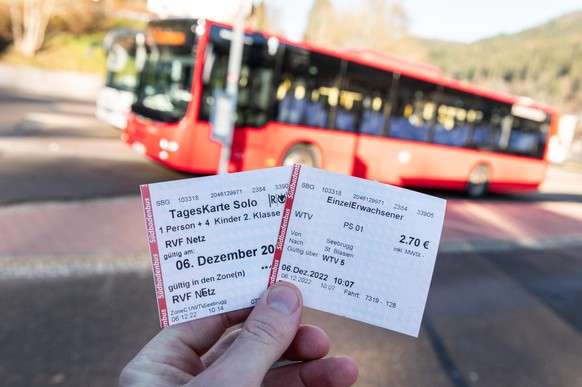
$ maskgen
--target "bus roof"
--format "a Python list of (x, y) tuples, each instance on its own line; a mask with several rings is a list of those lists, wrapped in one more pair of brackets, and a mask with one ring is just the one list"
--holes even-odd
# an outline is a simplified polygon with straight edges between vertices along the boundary
[(436, 79), (445, 77), (445, 74), (440, 67), (432, 65), (412, 59), (385, 52), (364, 48), (357, 48), (353, 47), (340, 51), (350, 56), (354, 56), (376, 66), (380, 64), (389, 68), (393, 71), (402, 72), (412, 72), (425, 77), (436, 78)]

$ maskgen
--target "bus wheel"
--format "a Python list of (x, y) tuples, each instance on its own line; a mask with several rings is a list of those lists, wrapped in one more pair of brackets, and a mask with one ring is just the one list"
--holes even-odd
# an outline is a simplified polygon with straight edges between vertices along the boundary
[(295, 144), (286, 152), (282, 160), (281, 165), (286, 166), (288, 165), (299, 164), (312, 167), (319, 168), (321, 167), (320, 162), (320, 156), (318, 151), (316, 147), (312, 145), (306, 144)]
[(486, 194), (488, 188), (490, 176), (489, 167), (483, 164), (480, 164), (475, 167), (471, 173), (468, 180), (466, 191), (467, 195), (472, 198), (476, 198), (481, 197)]

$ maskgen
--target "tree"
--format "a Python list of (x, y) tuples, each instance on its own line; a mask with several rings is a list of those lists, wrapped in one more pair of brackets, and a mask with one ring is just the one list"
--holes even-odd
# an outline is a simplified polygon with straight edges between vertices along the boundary
[(349, 9), (334, 9), (331, 0), (315, 0), (314, 4), (309, 15), (304, 39), (320, 45), (337, 48), (349, 48), (371, 49), (383, 52), (387, 52), (422, 60), (427, 56), (427, 51), (420, 42), (409, 34), (408, 27), (408, 17), (404, 9), (397, 0), (361, 0), (357, 2), (350, 2)]
[(317, 44), (327, 46), (335, 46), (340, 32), (336, 30), (337, 25), (334, 8), (330, 0), (315, 0), (308, 17), (307, 25), (304, 35), (304, 40)]
[(406, 14), (404, 10), (399, 4), (392, 1), (380, 0), (363, 0), (359, 9), (349, 10), (345, 17), (349, 17), (349, 28), (346, 28), (346, 44), (383, 50), (390, 45), (390, 42), (399, 40), (403, 38), (408, 34), (407, 25), (408, 23)]
[(15, 49), (27, 57), (32, 57), (39, 50), (43, 43), (48, 22), (58, 0), (10, 0), (9, 5), (14, 43)]
[(246, 23), (249, 28), (260, 31), (269, 31), (270, 28), (269, 23), (269, 19), (267, 15), (267, 8), (264, 2), (254, 3), (252, 7), (252, 12), (247, 19)]

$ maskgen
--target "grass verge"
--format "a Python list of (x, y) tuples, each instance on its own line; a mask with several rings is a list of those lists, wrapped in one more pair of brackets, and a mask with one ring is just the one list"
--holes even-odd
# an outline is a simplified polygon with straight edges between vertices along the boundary
[(71, 34), (60, 34), (47, 38), (43, 47), (33, 58), (27, 58), (15, 50), (13, 46), (9, 46), (0, 56), (0, 63), (18, 66), (25, 66), (56, 70), (60, 70), (82, 72), (96, 74), (104, 74), (106, 60), (104, 51), (102, 47), (104, 33), (97, 33), (86, 35), (78, 36)]

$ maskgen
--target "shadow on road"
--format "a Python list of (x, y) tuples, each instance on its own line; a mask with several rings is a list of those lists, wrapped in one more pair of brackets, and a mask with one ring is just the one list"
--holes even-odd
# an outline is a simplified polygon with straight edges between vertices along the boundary
[(514, 280), (520, 287), (543, 303), (572, 328), (582, 334), (582, 314), (578, 309), (581, 302), (582, 288), (582, 258), (578, 249), (564, 250), (562, 255), (554, 256), (549, 259), (547, 251), (535, 251), (521, 252), (509, 260), (498, 256), (488, 256), (488, 261)]
[(537, 192), (517, 193), (490, 193), (481, 198), (474, 199), (467, 197), (464, 193), (444, 190), (414, 189), (416, 191), (424, 193), (428, 195), (434, 196), (446, 199), (457, 200), (469, 200), (476, 203), (497, 202), (514, 202), (518, 203), (537, 202), (573, 202), (582, 203), (582, 194), (570, 193)]

